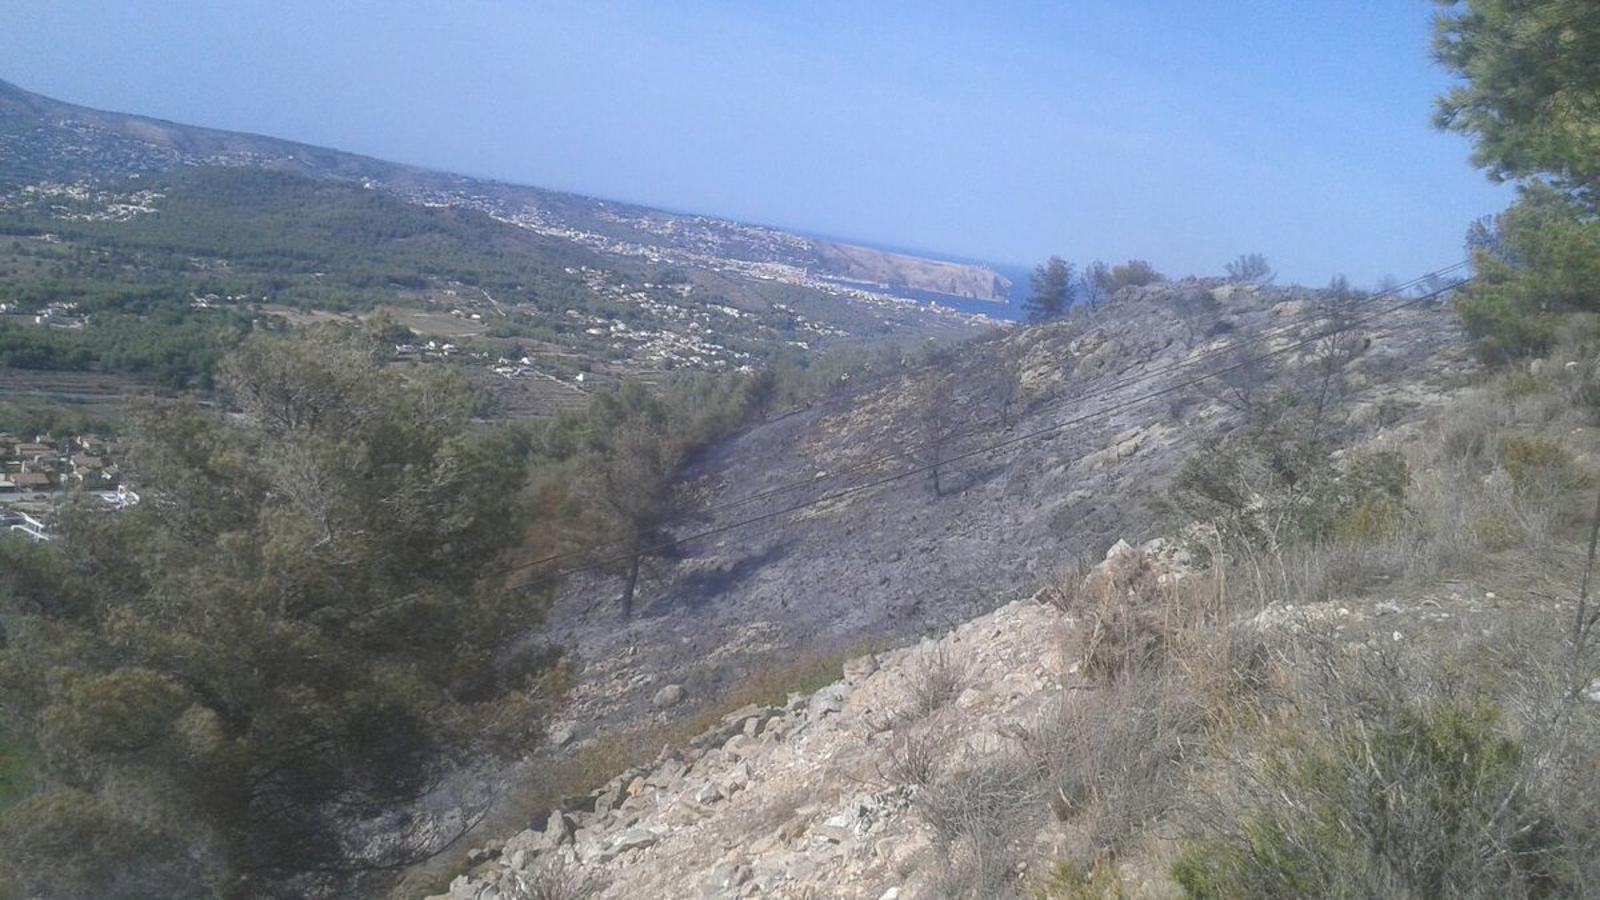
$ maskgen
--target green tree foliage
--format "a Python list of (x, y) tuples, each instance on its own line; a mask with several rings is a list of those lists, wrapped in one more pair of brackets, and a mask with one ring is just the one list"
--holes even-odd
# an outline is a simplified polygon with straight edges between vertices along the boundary
[(1478, 338), (1480, 354), (1492, 362), (1548, 351), (1557, 338), (1564, 313), (1600, 311), (1600, 219), (1587, 210), (1582, 202), (1546, 186), (1534, 185), (1526, 189), (1518, 203), (1497, 218), (1497, 240), (1474, 255), (1479, 277), (1460, 291), (1455, 303), (1466, 326)]
[(1600, 181), (1600, 77), (1600, 18), (1590, 0), (1439, 0), (1445, 10), (1436, 19), (1435, 58), (1464, 82), (1438, 99), (1437, 125), (1469, 136), (1475, 141), (1475, 161), (1498, 180), (1551, 176), (1568, 189), (1592, 195)]
[(674, 477), (688, 449), (684, 435), (675, 433), (673, 407), (639, 383), (629, 383), (616, 393), (599, 396), (587, 417), (589, 448), (578, 467), (577, 498), (581, 504), (577, 518), (581, 524), (578, 531), (592, 561), (622, 576), (625, 582), (617, 603), (624, 619), (632, 615), (641, 569), (652, 549), (671, 539), (666, 527), (677, 511)]
[(632, 615), (642, 576), (660, 546), (672, 540), (668, 526), (682, 520), (688, 512), (674, 482), (685, 461), (695, 452), (756, 418), (764, 418), (794, 372), (767, 371), (726, 376), (691, 374), (674, 378), (658, 391), (636, 381), (596, 396), (587, 409), (552, 420), (534, 435), (535, 489), (541, 514), (534, 526), (564, 553), (623, 580), (617, 605), (624, 619)]
[(92, 418), (75, 409), (40, 401), (0, 399), (0, 431), (24, 436), (49, 435), (59, 438), (70, 438), (78, 435), (107, 434), (111, 429), (107, 423)]
[(25, 369), (112, 372), (142, 376), (168, 387), (210, 389), (217, 364), (226, 351), (251, 330), (250, 316), (234, 310), (191, 310), (186, 300), (146, 304), (137, 312), (108, 306), (86, 305), (90, 320), (82, 330), (66, 330), (36, 325), (23, 317), (21, 322), (0, 320), (0, 366)]
[(401, 370), (380, 365), (365, 338), (324, 330), (300, 340), (253, 337), (228, 360), (221, 378), (234, 413), (220, 416), (191, 404), (154, 405), (139, 414), (129, 452), (144, 501), (120, 517), (69, 512), (62, 541), (45, 549), (0, 542), (0, 700), (11, 725), (38, 750), (37, 789), (0, 819), (0, 876), (26, 896), (167, 897), (261, 895), (308, 878), (403, 862), (430, 847), (393, 826), (379, 845), (351, 843), (349, 826), (422, 796), (461, 758), (526, 742), (537, 730), (540, 658), (508, 648), (538, 616), (537, 601), (502, 589), (492, 566), (520, 538), (514, 501), (526, 476), (521, 450), (503, 434), (469, 432), (473, 397), (457, 377), (435, 370)]
[(1555, 339), (1560, 315), (1600, 307), (1600, 289), (1595, 286), (1596, 252), (1600, 245), (1600, 131), (1600, 66), (1600, 22), (1592, 3), (1574, 0), (1444, 0), (1436, 23), (1435, 58), (1463, 82), (1439, 99), (1436, 124), (1470, 136), (1475, 142), (1475, 161), (1496, 180), (1521, 179), (1524, 188), (1519, 202), (1499, 218), (1496, 230), (1477, 225), (1468, 234), (1479, 276), (1458, 298), (1458, 308), (1486, 358), (1500, 361), (1547, 350)]
[(1027, 303), (1029, 320), (1036, 323), (1053, 320), (1062, 316), (1072, 304), (1075, 287), (1072, 265), (1058, 256), (1051, 256), (1047, 261), (1037, 267), (1031, 277), (1031, 294)]

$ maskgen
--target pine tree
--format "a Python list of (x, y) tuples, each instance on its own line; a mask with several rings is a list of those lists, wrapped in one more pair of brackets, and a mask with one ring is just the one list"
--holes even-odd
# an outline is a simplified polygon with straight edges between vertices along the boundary
[(1048, 261), (1036, 267), (1031, 280), (1032, 293), (1027, 303), (1029, 321), (1035, 323), (1049, 321), (1063, 316), (1072, 303), (1074, 291), (1073, 266), (1058, 256), (1051, 256)]

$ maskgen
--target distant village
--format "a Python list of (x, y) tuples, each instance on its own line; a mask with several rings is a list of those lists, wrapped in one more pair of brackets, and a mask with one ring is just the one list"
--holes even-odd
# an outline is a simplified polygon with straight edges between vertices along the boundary
[(67, 439), (56, 439), (42, 435), (31, 438), (0, 432), (0, 529), (39, 541), (52, 539), (50, 524), (60, 501), (72, 494), (82, 492), (97, 498), (110, 509), (123, 509), (138, 502), (138, 496), (124, 484), (115, 456), (117, 448), (105, 439), (88, 435)]
[(78, 304), (74, 303), (53, 302), (37, 310), (26, 310), (18, 303), (0, 301), (0, 316), (15, 318), (36, 325), (61, 329), (76, 330), (84, 328), (88, 321), (88, 316), (80, 311)]

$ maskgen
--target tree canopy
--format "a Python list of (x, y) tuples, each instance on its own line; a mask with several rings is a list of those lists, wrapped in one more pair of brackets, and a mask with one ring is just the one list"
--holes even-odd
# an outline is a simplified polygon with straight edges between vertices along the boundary
[(1547, 350), (1557, 338), (1563, 314), (1600, 311), (1596, 259), (1600, 257), (1600, 104), (1600, 21), (1592, 3), (1575, 0), (1445, 0), (1436, 24), (1435, 57), (1463, 81), (1439, 99), (1437, 125), (1471, 136), (1475, 144), (1475, 162), (1496, 179), (1522, 181), (1519, 201), (1491, 223), (1474, 223), (1467, 239), (1479, 277), (1461, 291), (1456, 304), (1486, 359), (1503, 360)]
[(514, 511), (526, 468), (508, 435), (469, 431), (473, 395), (453, 374), (382, 366), (364, 338), (341, 329), (294, 340), (266, 335), (250, 339), (225, 363), (222, 379), (232, 414), (221, 416), (189, 402), (154, 405), (140, 413), (130, 442), (143, 502), (119, 517), (69, 512), (63, 540), (45, 548), (0, 541), (0, 701), (10, 725), (38, 750), (37, 791), (0, 817), (0, 879), (24, 896), (259, 896), (304, 877), (405, 862), (438, 839), (396, 827), (377, 845), (352, 840), (350, 827), (426, 793), (463, 755), (527, 745), (538, 729), (542, 655), (508, 647), (540, 613), (536, 595), (503, 591), (493, 563), (522, 538)]
[(1600, 56), (1600, 18), (1591, 0), (1440, 0), (1444, 10), (1436, 19), (1435, 59), (1464, 81), (1438, 99), (1437, 125), (1471, 136), (1475, 144), (1474, 161), (1498, 180), (1549, 177), (1570, 188), (1592, 194), (1600, 182)]
[(1031, 278), (1031, 295), (1026, 303), (1030, 322), (1042, 322), (1061, 317), (1071, 307), (1075, 288), (1072, 265), (1058, 256), (1051, 256), (1047, 261), (1036, 268)]

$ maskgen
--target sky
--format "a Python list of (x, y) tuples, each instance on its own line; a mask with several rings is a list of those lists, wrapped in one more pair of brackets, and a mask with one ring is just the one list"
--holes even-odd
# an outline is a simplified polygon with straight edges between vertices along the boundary
[(1365, 285), (1390, 275), (1405, 279), (1459, 260), (1466, 225), (1509, 204), (1512, 194), (1471, 167), (1466, 139), (1431, 129), (1432, 98), (1451, 83), (1427, 56), (1433, 5), (1425, 0), (1222, 0), (1059, 0), (1055, 2), (760, 2), (756, 0), (384, 0), (184, 0), (8, 0), (0, 17), (0, 78), (64, 101), (208, 126), (260, 133), (448, 170), (933, 253), (1029, 266), (1053, 253), (1073, 260), (1146, 258), (1168, 274), (1215, 274), (1240, 252), (1265, 252), (1284, 279), (1319, 285), (1340, 272)]

